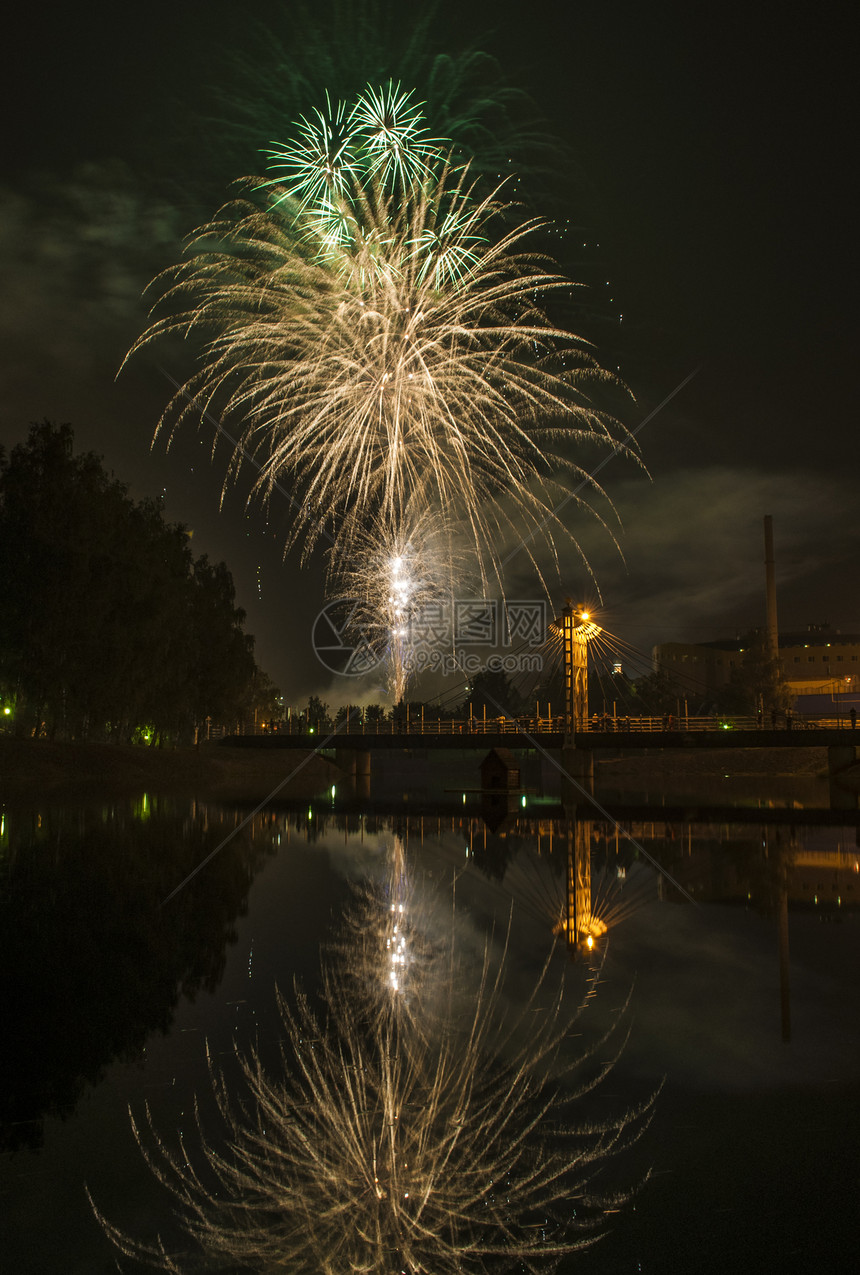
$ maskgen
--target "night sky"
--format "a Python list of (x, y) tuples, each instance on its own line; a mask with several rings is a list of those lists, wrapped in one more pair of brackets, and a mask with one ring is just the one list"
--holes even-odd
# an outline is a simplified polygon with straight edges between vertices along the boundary
[[(564, 263), (592, 285), (593, 316), (580, 325), (608, 366), (617, 366), (636, 398), (623, 417), (631, 431), (694, 370), (696, 375), (637, 435), (650, 476), (617, 457), (599, 475), (620, 516), (623, 562), (606, 534), (579, 514), (569, 523), (593, 562), (608, 629), (640, 649), (658, 641), (719, 639), (764, 622), (763, 514), (773, 514), (782, 630), (828, 621), (843, 632), (860, 631), (856, 562), (858, 491), (855, 282), (853, 69), (846, 8), (786, 12), (677, 4), (534, 2), (524, 5), (441, 5), (436, 44), (455, 51), (468, 37), (497, 56), (509, 82), (530, 91), (554, 133), (571, 146), (577, 162), (560, 215), (572, 225)], [(226, 453), (211, 460), (211, 431), (184, 434), (169, 453), (152, 432), (172, 389), (154, 354), (114, 379), (124, 355), (145, 324), (144, 285), (178, 257), (180, 238), (219, 206), (229, 180), (263, 168), (250, 143), (244, 155), (229, 118), (231, 99), (247, 100), (265, 42), (252, 26), (256, 16), (290, 40), (290, 5), (243, 4), (116, 6), (96, 1), (58, 14), (24, 6), (4, 35), (5, 157), (0, 204), (2, 375), (0, 443), (10, 448), (41, 418), (72, 422), (80, 448), (97, 450), (136, 496), (164, 494), (167, 515), (192, 527), (194, 551), (227, 561), (262, 664), (294, 703), (315, 691), (340, 699), (310, 650), (309, 627), (324, 599), (323, 562), (281, 561), (286, 510), (265, 517), (244, 507), (250, 481), (220, 498)], [(565, 555), (553, 595), (595, 598), (594, 586), (573, 554)], [(171, 350), (161, 359), (165, 371), (183, 380), (192, 368)], [(535, 589), (524, 559), (511, 587), (520, 597)]]

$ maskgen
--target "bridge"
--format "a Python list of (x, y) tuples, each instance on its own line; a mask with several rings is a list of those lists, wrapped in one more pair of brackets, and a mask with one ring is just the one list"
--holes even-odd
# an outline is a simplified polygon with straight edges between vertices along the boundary
[(336, 758), (354, 772), (368, 775), (372, 751), (422, 749), (475, 750), (494, 749), (560, 751), (564, 769), (572, 779), (591, 779), (595, 752), (602, 750), (822, 747), (828, 749), (828, 768), (832, 776), (858, 761), (855, 710), (846, 718), (808, 719), (790, 712), (772, 715), (769, 726), (764, 715), (753, 717), (681, 716), (641, 717), (588, 714), (588, 643), (600, 631), (587, 613), (576, 607), (569, 598), (560, 616), (551, 627), (563, 653), (563, 714), (558, 717), (510, 716), (498, 704), (499, 715), (450, 719), (429, 715), (424, 705), (410, 714), (409, 707), (384, 721), (367, 721), (366, 711), (358, 707), (344, 710), (338, 725), (327, 733), (304, 722), (281, 723), (272, 733), (231, 736), (229, 742), (243, 746), (321, 750), (335, 748)]
[(538, 748), (548, 750), (575, 749), (583, 751), (649, 749), (844, 747), (860, 747), (860, 732), (841, 719), (790, 719), (790, 724), (776, 728), (760, 725), (756, 718), (683, 717), (677, 725), (662, 718), (621, 718), (589, 722), (586, 729), (566, 730), (564, 718), (479, 718), (456, 720), (419, 717), (373, 723), (347, 717), (333, 729), (309, 729), (302, 723), (286, 723), (273, 732), (257, 731), (221, 736), (230, 746), (316, 750), (344, 748), (357, 751), (420, 749), (475, 750), (504, 747), (514, 750)]
[(424, 718), (381, 723), (383, 729), (368, 730), (366, 721), (345, 719), (336, 730), (326, 733), (307, 730), (225, 736), (221, 742), (233, 746), (263, 749), (292, 749), (334, 753), (334, 761), (350, 774), (365, 778), (370, 775), (372, 753), (387, 751), (479, 751), (485, 754), (494, 748), (515, 751), (536, 750), (560, 755), (562, 771), (576, 784), (593, 782), (595, 755), (600, 752), (626, 752), (635, 750), (772, 749), (819, 747), (827, 751), (827, 767), (831, 780), (831, 804), (835, 807), (857, 808), (857, 794), (841, 791), (837, 777), (860, 759), (860, 732), (838, 722), (790, 722), (790, 728), (770, 729), (748, 721), (719, 722), (712, 719), (685, 719), (679, 730), (654, 719), (625, 719), (620, 729), (564, 730), (564, 720), (512, 719), (445, 721)]
[(660, 716), (588, 715), (588, 645), (601, 631), (588, 614), (568, 599), (559, 617), (550, 624), (551, 637), (563, 656), (563, 713), (559, 716), (511, 716), (497, 703), (498, 715), (470, 716), (464, 719), (433, 717), (424, 706), (393, 713), (389, 719), (368, 721), (366, 711), (358, 706), (340, 711), (338, 724), (329, 732), (304, 720), (277, 723), (270, 733), (230, 736), (231, 744), (319, 750), (334, 747), (357, 753), (407, 748), (473, 749), (492, 748), (563, 750), (566, 766), (578, 754), (590, 754), (601, 749), (629, 749), (823, 747), (839, 751), (830, 757), (831, 772), (857, 761), (855, 709), (845, 717), (810, 718), (788, 712), (750, 717), (694, 716), (687, 712)]

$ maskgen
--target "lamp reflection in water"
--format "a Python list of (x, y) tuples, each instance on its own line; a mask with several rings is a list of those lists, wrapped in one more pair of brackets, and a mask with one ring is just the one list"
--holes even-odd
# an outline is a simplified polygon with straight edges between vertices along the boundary
[(595, 822), (572, 811), (563, 819), (525, 820), (513, 800), (491, 795), (482, 798), (482, 813), (486, 831), (494, 840), (497, 848), (488, 850), (486, 834), (483, 847), (472, 848), (472, 858), (502, 865), (490, 870), (497, 886), (519, 907), (547, 924), (553, 935), (563, 937), (571, 956), (601, 956), (608, 932), (658, 897), (659, 886), (653, 871), (621, 854), (617, 833), (613, 841)]
[(656, 886), (653, 874), (643, 869), (631, 879), (626, 866), (619, 864), (614, 867), (605, 865), (595, 874), (592, 865), (592, 821), (569, 818), (565, 820), (567, 847), (566, 891), (564, 901), (556, 904), (556, 921), (553, 933), (564, 934), (571, 954), (593, 952), (611, 929), (656, 897)]
[(123, 1253), (177, 1273), (195, 1266), (330, 1275), (358, 1272), (417, 1275), (554, 1270), (563, 1257), (595, 1241), (605, 1212), (616, 1211), (627, 1196), (596, 1191), (592, 1180), (606, 1160), (634, 1142), (650, 1120), (653, 1097), (634, 1109), (588, 1116), (588, 1097), (608, 1074), (621, 1048), (604, 1048), (617, 1027), (595, 1040), (586, 1055), (572, 1034), (597, 981), (595, 972), (584, 972), (571, 1009), (558, 963), (548, 956), (525, 998), (509, 989), (507, 961), (511, 932), (485, 938), (476, 960), (474, 936), (451, 894), (409, 874), (403, 843), (392, 837), (382, 878), (360, 890), (335, 941), (323, 951), (321, 995), (316, 1001), (296, 986), (278, 999), (284, 1027), (279, 1065), (267, 1069), (255, 1047), (238, 1056), (246, 1092), (238, 1097), (219, 1069), (210, 1063), (213, 1088), (226, 1136), (218, 1140), (198, 1115), (199, 1147), (173, 1151), (149, 1118), (133, 1129), (151, 1169), (173, 1195), (173, 1209), (190, 1244), (181, 1252), (132, 1239), (99, 1215), (106, 1232)]

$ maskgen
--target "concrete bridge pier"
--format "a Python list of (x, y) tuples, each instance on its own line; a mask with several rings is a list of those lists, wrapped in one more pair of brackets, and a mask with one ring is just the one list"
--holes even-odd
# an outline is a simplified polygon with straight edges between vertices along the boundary
[(335, 764), (343, 771), (345, 775), (355, 777), (357, 770), (357, 755), (356, 750), (339, 748), (335, 748)]
[(830, 804), (832, 809), (854, 810), (858, 808), (858, 793), (840, 785), (838, 779), (840, 773), (853, 767), (860, 759), (860, 747), (852, 744), (839, 744), (827, 746)]
[(371, 757), (370, 750), (364, 749), (335, 748), (335, 764), (344, 771), (345, 775), (358, 778), (366, 778), (370, 776), (371, 770)]
[(852, 744), (829, 745), (827, 749), (828, 757), (828, 771), (831, 776), (855, 764), (860, 758), (860, 747)]
[(563, 770), (562, 783), (562, 792), (563, 800), (569, 799), (576, 801), (581, 789), (585, 788), (588, 792), (592, 792), (594, 783), (594, 755), (591, 749), (576, 748), (571, 739), (564, 744), (561, 757)]

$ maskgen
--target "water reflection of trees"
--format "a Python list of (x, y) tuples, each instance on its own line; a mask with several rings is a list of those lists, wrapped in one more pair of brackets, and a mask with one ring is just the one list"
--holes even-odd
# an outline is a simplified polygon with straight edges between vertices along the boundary
[(87, 1084), (96, 1084), (111, 1060), (137, 1057), (151, 1031), (168, 1032), (179, 999), (217, 988), (223, 974), (227, 945), (235, 939), (235, 918), (244, 912), (250, 882), (272, 843), (247, 828), (164, 908), (161, 902), (239, 820), (233, 813), (202, 806), (191, 808), (145, 799), (104, 808), (22, 815), (5, 812), (0, 870), (0, 922), (5, 947), (0, 976), (4, 1009), (4, 1043), (0, 1065), (0, 1143), (4, 1150), (40, 1146), (45, 1116), (69, 1117)]
[(212, 1085), (221, 1124), (217, 1137), (198, 1107), (198, 1142), (184, 1137), (177, 1148), (148, 1121), (134, 1131), (152, 1171), (169, 1190), (189, 1248), (172, 1252), (159, 1240), (141, 1243), (100, 1219), (121, 1252), (164, 1269), (284, 1270), (300, 1275), (342, 1275), (346, 1272), (407, 1272), (411, 1275), (554, 1270), (563, 1257), (593, 1242), (607, 1211), (616, 1211), (625, 1198), (596, 1183), (606, 1161), (634, 1141), (650, 1119), (651, 1104), (597, 1116), (588, 1101), (615, 1063), (617, 1026), (583, 1055), (580, 1017), (594, 990), (596, 974), (581, 970), (578, 992), (558, 978), (560, 965), (551, 958), (538, 969), (524, 998), (511, 989), (507, 955), (510, 934), (489, 936), (476, 956), (452, 898), (410, 878), (401, 839), (395, 837), (384, 880), (362, 887), (334, 941), (323, 952), (320, 996), (313, 999), (298, 987), (279, 999), (283, 1030), (279, 1060), (268, 1067), (255, 1047), (240, 1055), (241, 1089), (213, 1064)]

